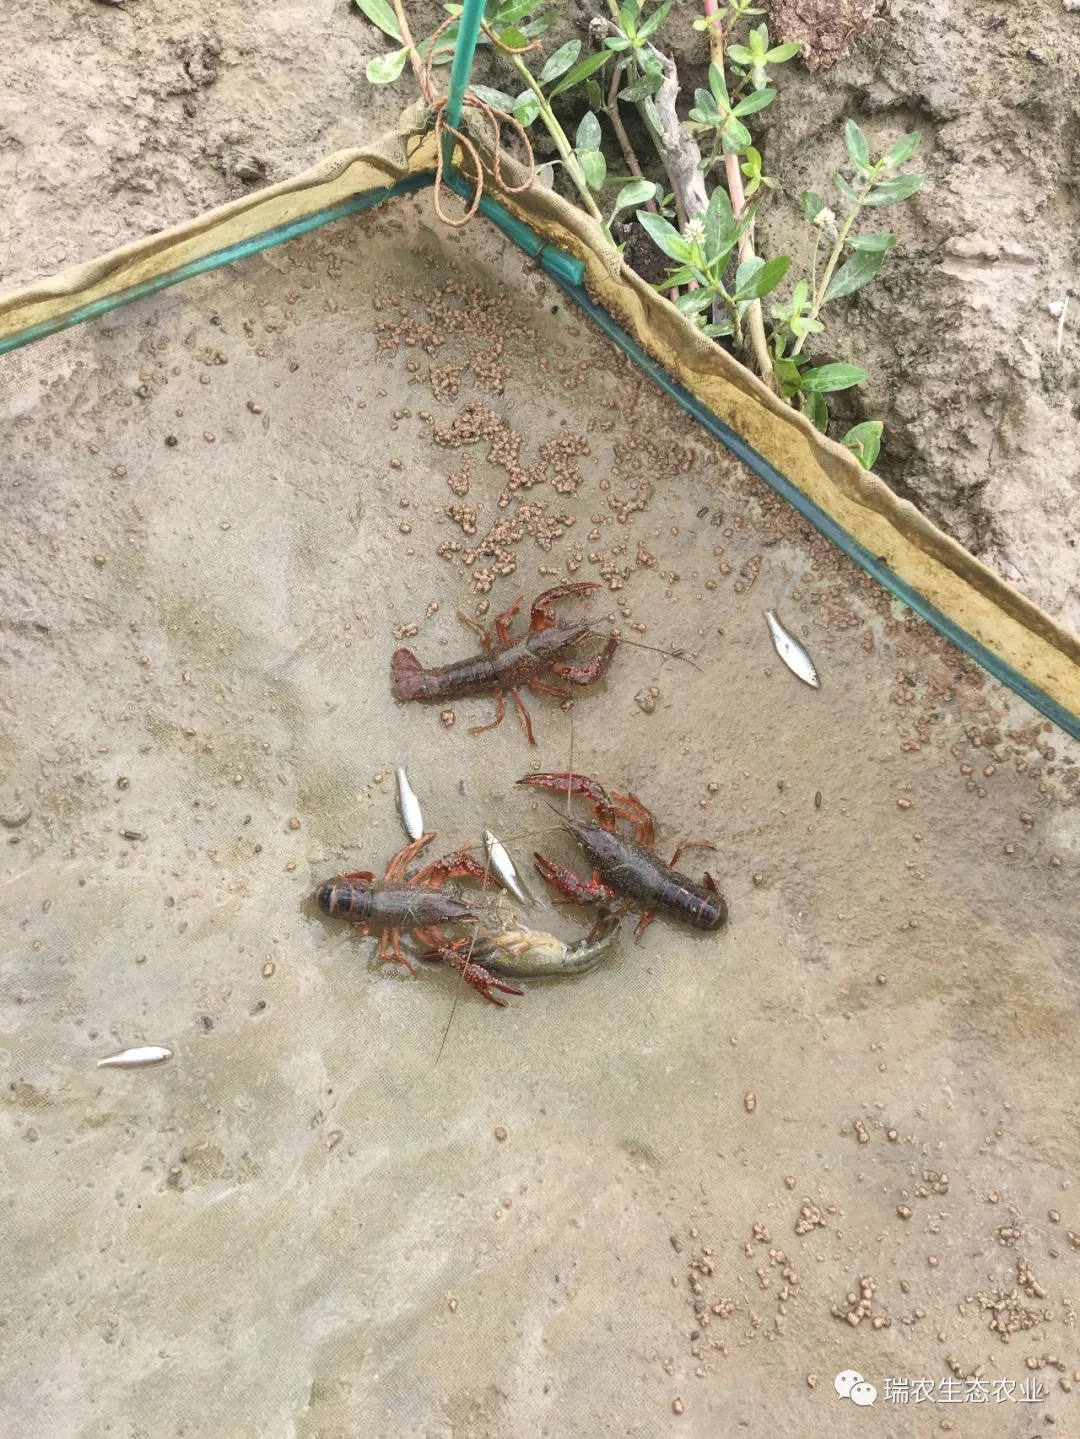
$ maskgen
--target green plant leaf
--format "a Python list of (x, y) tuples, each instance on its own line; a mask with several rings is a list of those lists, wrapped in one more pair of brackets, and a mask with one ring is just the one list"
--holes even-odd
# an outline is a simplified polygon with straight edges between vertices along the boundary
[(750, 283), (755, 275), (764, 267), (765, 263), (763, 258), (755, 256), (739, 264), (736, 272), (733, 298), (738, 300), (748, 297), (741, 293)]
[(896, 236), (890, 233), (867, 233), (858, 235), (849, 235), (847, 243), (855, 250), (866, 251), (879, 251), (884, 252), (896, 245)]
[(512, 49), (519, 50), (525, 48), (528, 44), (528, 37), (519, 29), (513, 26), (509, 26), (501, 32), (500, 38), (504, 44)]
[(402, 48), (396, 51), (385, 53), (374, 57), (368, 62), (365, 73), (369, 82), (373, 84), (389, 84), (396, 80), (401, 74), (407, 59), (407, 48)]
[(688, 264), (692, 259), (693, 252), (690, 243), (683, 238), (675, 227), (662, 217), (643, 210), (637, 210), (636, 218), (660, 250), (672, 259), (682, 264)]
[(489, 106), (507, 113), (514, 113), (515, 102), (514, 98), (501, 91), (483, 85), (473, 84), (469, 87), (472, 94)]
[(693, 282), (700, 284), (700, 273), (692, 266), (684, 265), (670, 272), (665, 280), (658, 286), (653, 287), (663, 290), (675, 286), (683, 286)]
[(644, 40), (655, 32), (668, 16), (673, 0), (665, 0), (662, 4), (648, 17), (638, 30), (638, 40)]
[(702, 327), (702, 333), (710, 338), (717, 338), (733, 335), (733, 324), (729, 319), (715, 323), (706, 325)]
[(637, 206), (655, 198), (656, 192), (655, 183), (644, 180), (638, 180), (625, 185), (618, 194), (612, 216), (616, 214), (623, 209)]
[(900, 202), (908, 198), (921, 188), (925, 182), (926, 176), (906, 174), (887, 180), (872, 190), (863, 203), (869, 206), (882, 206)]
[[(644, 75), (634, 81), (619, 92), (619, 98), (629, 103), (637, 103), (655, 94), (662, 82), (662, 75), (659, 79), (650, 75)], [(704, 94), (709, 92), (698, 92)]]
[(554, 179), (554, 167), (550, 162), (537, 166), (535, 174), (536, 182), (541, 188), (550, 189), (553, 187)]
[(549, 93), (549, 98), (553, 98), (589, 77), (602, 67), (610, 57), (610, 51), (603, 50), (587, 56), (572, 67), (569, 71)]
[(752, 142), (752, 137), (749, 131), (738, 119), (731, 115), (726, 122), (722, 131), (722, 142), (724, 151), (728, 153), (743, 154), (748, 150)]
[(648, 122), (655, 130), (660, 131), (662, 128), (659, 115), (654, 101), (652, 97), (648, 95), (642, 103), (643, 112)]
[(726, 190), (718, 185), (711, 195), (704, 219), (705, 225), (707, 250), (711, 252), (717, 249), (722, 245), (733, 246), (736, 238), (736, 225), (730, 199)]
[(567, 42), (552, 54), (545, 63), (538, 78), (541, 85), (547, 84), (561, 76), (571, 68), (577, 60), (581, 47), (581, 41), (575, 38)]
[(585, 84), (586, 98), (591, 109), (596, 110), (600, 109), (604, 103), (603, 93), (599, 85), (595, 79), (589, 78)]
[(869, 145), (865, 135), (854, 120), (848, 119), (844, 127), (844, 139), (848, 154), (855, 165), (862, 169), (869, 169), (871, 164)]
[(752, 51), (740, 44), (734, 44), (727, 47), (726, 55), (740, 65), (750, 67), (755, 64), (755, 57)]
[(709, 83), (711, 92), (717, 103), (725, 112), (730, 109), (730, 101), (726, 83), (721, 69), (714, 64), (710, 64), (709, 71)]
[(774, 365), (775, 374), (789, 395), (796, 392), (800, 387), (802, 377), (798, 366), (790, 359), (778, 358)]
[(837, 391), (850, 388), (862, 382), (866, 377), (866, 372), (857, 366), (841, 363), (836, 363), (813, 368), (802, 373), (800, 377), (801, 387), (806, 393), (820, 393)]
[(883, 424), (879, 421), (873, 420), (863, 422), (851, 428), (844, 436), (842, 443), (854, 452), (861, 466), (866, 470), (871, 470), (879, 455)]
[(695, 89), (695, 108), (690, 112), (692, 116), (697, 117), (699, 122), (705, 124), (719, 123), (723, 119), (711, 92), (701, 89)]
[(850, 295), (870, 282), (878, 274), (884, 259), (884, 250), (857, 250), (833, 275), (824, 298), (826, 302)]
[[(746, 262), (740, 266), (736, 276), (735, 300), (740, 301), (759, 299), (769, 294), (781, 281), (789, 268), (791, 261), (791, 256), (780, 256), (766, 262), (759, 260)], [(752, 272), (744, 274), (751, 265), (755, 266)]]
[(588, 184), (593, 191), (600, 191), (605, 183), (607, 168), (605, 156), (599, 149), (593, 149), (578, 153), (578, 158)]
[(624, 34), (632, 40), (637, 37), (637, 19), (639, 12), (639, 5), (632, 6), (624, 5), (619, 13), (619, 24)]
[(731, 113), (736, 116), (744, 116), (761, 110), (771, 103), (777, 93), (774, 89), (766, 88), (754, 92), (736, 105)]
[[(816, 428), (822, 433), (827, 433), (829, 414), (827, 406), (821, 394), (812, 391), (808, 394), (806, 413)], [(801, 377), (805, 380), (805, 376)]]
[(839, 171), (834, 177), (834, 182), (845, 199), (851, 204), (857, 206), (859, 202), (857, 194)]
[(513, 112), (515, 119), (526, 129), (535, 121), (540, 112), (539, 102), (531, 91), (524, 91), (514, 103)]
[(883, 158), (881, 163), (884, 168), (889, 169), (896, 168), (910, 157), (917, 148), (921, 140), (920, 132), (913, 132), (901, 138), (893, 145)]
[(590, 111), (583, 118), (578, 127), (576, 135), (576, 148), (580, 156), (584, 152), (591, 152), (599, 149), (602, 138), (601, 126), (596, 115)]
[[(541, 17), (522, 26), (519, 32), (529, 40), (545, 33), (551, 27), (551, 19)], [(485, 43), (486, 37), (481, 35), (477, 44)]]
[(814, 192), (802, 191), (801, 196), (802, 207), (805, 218), (812, 223), (820, 211), (825, 208), (825, 202), (823, 198)]
[(767, 51), (765, 58), (766, 62), (774, 65), (784, 63), (790, 60), (802, 49), (802, 41), (786, 42)]
[(402, 38), (392, 6), (385, 0), (355, 0), (356, 4), (366, 17), (381, 30), (401, 44)]
[(493, 19), (493, 25), (513, 25), (534, 11), (542, 8), (538, 0), (509, 0), (509, 3), (504, 4), (497, 9)]
[(615, 37), (610, 36), (605, 39), (605, 46), (609, 51), (618, 52), (626, 51), (632, 47), (632, 42), (624, 37), (620, 36)]
[(711, 306), (713, 301), (713, 295), (706, 289), (698, 289), (682, 294), (676, 302), (678, 310), (685, 315), (694, 315)]

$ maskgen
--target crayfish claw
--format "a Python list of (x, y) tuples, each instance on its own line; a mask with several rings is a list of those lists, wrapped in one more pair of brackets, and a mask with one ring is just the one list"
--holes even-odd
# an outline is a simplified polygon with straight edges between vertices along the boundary
[(596, 781), (584, 775), (568, 772), (543, 772), (527, 775), (518, 780), (517, 784), (551, 789), (573, 795), (584, 795), (596, 802), (608, 805), (608, 795)]

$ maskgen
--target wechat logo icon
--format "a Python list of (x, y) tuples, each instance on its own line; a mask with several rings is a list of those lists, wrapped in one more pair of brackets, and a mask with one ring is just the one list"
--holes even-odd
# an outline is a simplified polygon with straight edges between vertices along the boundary
[(838, 1373), (834, 1380), (834, 1388), (840, 1398), (849, 1399), (860, 1407), (870, 1407), (875, 1403), (877, 1396), (877, 1388), (864, 1380), (862, 1375), (854, 1370), (846, 1370)]

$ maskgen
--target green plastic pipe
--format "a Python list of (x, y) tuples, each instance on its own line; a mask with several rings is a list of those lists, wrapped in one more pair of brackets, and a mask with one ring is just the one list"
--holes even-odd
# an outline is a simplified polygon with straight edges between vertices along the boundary
[[(538, 258), (543, 268), (553, 275), (569, 284), (581, 286), (586, 268), (585, 263), (550, 245), (526, 224), (518, 219), (485, 192), (480, 199), (480, 211), (521, 249), (533, 258)], [(444, 176), (446, 184), (467, 202), (471, 202), (474, 194), (474, 186), (455, 171)]]
[(298, 237), (332, 222), (380, 204), (385, 200), (422, 190), (433, 184), (433, 174), (426, 172), (409, 176), (393, 185), (366, 192), (297, 220), (281, 225), (189, 262), (173, 270), (100, 299), (83, 304), (61, 316), (28, 327), (0, 339), (0, 355), (86, 321), (97, 318), (127, 304), (158, 292), (189, 279), (235, 262)]

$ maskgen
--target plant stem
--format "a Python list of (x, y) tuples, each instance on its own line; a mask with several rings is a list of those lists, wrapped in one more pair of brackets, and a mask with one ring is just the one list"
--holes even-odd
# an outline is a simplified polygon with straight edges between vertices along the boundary
[[(829, 286), (850, 230), (866, 197), (874, 187), (871, 179), (857, 197), (856, 204), (850, 209), (843, 226), (834, 245), (820, 285), (815, 288), (813, 302), (808, 316), (815, 320), (825, 300)], [(798, 340), (792, 351), (793, 356), (800, 353), (808, 336), (804, 334)]]
[(551, 137), (588, 213), (607, 231), (607, 226), (589, 188), (584, 174), (566, 135), (554, 114), (538, 83), (518, 55), (510, 54), (509, 58), (515, 69), (537, 100), (545, 127)]
[[(631, 174), (638, 179), (644, 179), (643, 174), (628, 135), (622, 122), (618, 104), (618, 92), (624, 71), (622, 64), (614, 68), (605, 111), (611, 121), (626, 164)], [(651, 213), (657, 213), (657, 208), (654, 200), (648, 200), (646, 207)]]
[[(761, 378), (775, 391), (777, 387), (767, 341), (760, 300), (753, 300), (746, 311), (753, 349)], [(705, 17), (709, 22), (710, 53), (712, 62), (723, 75), (724, 57), (723, 32), (719, 22), (717, 0), (703, 0)], [(746, 205), (738, 155), (725, 153), (725, 173), (734, 216), (737, 222)], [(739, 259), (742, 264), (756, 257), (752, 223), (744, 231), (739, 242)]]
[[(649, 52), (661, 66), (664, 78), (652, 101), (659, 123), (659, 128), (653, 123), (643, 101), (636, 106), (666, 173), (675, 202), (679, 228), (684, 229), (689, 218), (695, 217), (706, 210), (708, 199), (700, 166), (700, 151), (695, 140), (681, 124), (676, 109), (679, 84), (677, 69), (673, 61), (649, 42)], [(608, 21), (608, 33), (621, 34), (617, 0), (607, 0), (613, 21)], [(590, 20), (604, 18), (595, 14), (586, 0), (577, 0), (578, 9)]]
[[(624, 72), (624, 66), (618, 63), (614, 68), (606, 105), (604, 111), (610, 119), (627, 166), (632, 176), (637, 179), (645, 179), (627, 133), (621, 119), (618, 102), (618, 92)], [(669, 300), (673, 303), (679, 298), (679, 291), (676, 286), (665, 292)], [(659, 213), (655, 200), (651, 199), (646, 202), (645, 208), (652, 213)]]

